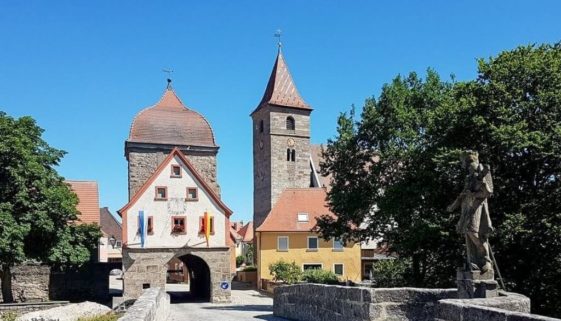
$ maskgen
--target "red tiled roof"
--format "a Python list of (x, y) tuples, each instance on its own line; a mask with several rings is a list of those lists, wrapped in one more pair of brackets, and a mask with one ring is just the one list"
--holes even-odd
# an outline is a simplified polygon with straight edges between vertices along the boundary
[(253, 223), (254, 222), (250, 221), (237, 232), (243, 237), (243, 241), (246, 242), (252, 242), (253, 240)]
[(301, 97), (295, 85), (281, 51), (279, 50), (276, 60), (267, 85), (263, 98), (253, 113), (268, 104), (272, 105), (276, 105), (308, 110), (312, 109)]
[(107, 207), (99, 208), (100, 218), (100, 227), (103, 234), (108, 237), (113, 236), (118, 240), (122, 240), (122, 230), (121, 225), (113, 215), (112, 215)]
[(145, 109), (138, 113), (132, 123), (128, 140), (130, 142), (137, 142), (176, 145), (185, 146), (187, 145), (194, 146), (216, 147), (213, 132), (209, 123), (202, 115), (186, 107), (181, 101), (173, 90), (168, 87), (159, 101), (156, 105)]
[[(316, 226), (316, 219), (324, 215), (328, 215), (335, 216), (330, 211), (326, 199), (326, 191), (322, 188), (304, 188), (300, 189), (290, 188), (283, 191), (273, 208), (269, 213), (264, 221), (256, 230), (258, 232), (270, 232), (274, 231), (281, 232), (307, 232)], [(308, 222), (298, 222), (298, 213), (308, 213)]]
[(80, 181), (69, 180), (65, 181), (70, 185), (71, 190), (76, 194), (79, 200), (77, 205), (77, 209), (80, 213), (78, 217), (79, 223), (100, 223), (99, 200), (98, 187), (97, 182), (93, 181)]

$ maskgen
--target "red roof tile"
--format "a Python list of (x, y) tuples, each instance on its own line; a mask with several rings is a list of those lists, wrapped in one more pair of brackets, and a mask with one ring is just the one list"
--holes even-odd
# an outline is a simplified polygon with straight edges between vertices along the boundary
[(84, 223), (100, 223), (99, 200), (98, 187), (97, 182), (93, 181), (78, 181), (68, 180), (66, 181), (70, 186), (71, 190), (76, 194), (79, 200), (77, 205), (77, 209), (80, 213), (78, 217), (79, 222)]
[(308, 110), (312, 109), (301, 97), (295, 85), (281, 51), (279, 50), (276, 60), (267, 85), (263, 98), (253, 113), (268, 104), (272, 105), (276, 105)]
[(186, 145), (195, 146), (216, 147), (213, 132), (209, 123), (202, 115), (186, 107), (172, 89), (168, 88), (164, 93), (159, 102), (155, 105), (145, 109), (138, 113), (132, 123), (128, 140), (130, 142), (137, 142), (186, 146)]
[(243, 237), (243, 241), (246, 242), (252, 242), (253, 240), (253, 222), (251, 221), (244, 226), (240, 229), (238, 233)]
[[(308, 188), (296, 189), (290, 188), (283, 191), (273, 208), (269, 213), (264, 221), (256, 230), (258, 232), (270, 232), (274, 231), (281, 232), (307, 232), (316, 226), (316, 219), (324, 215), (328, 215), (335, 216), (330, 211), (326, 199), (327, 195), (323, 188)], [(298, 222), (298, 213), (308, 213), (308, 221), (304, 222)]]

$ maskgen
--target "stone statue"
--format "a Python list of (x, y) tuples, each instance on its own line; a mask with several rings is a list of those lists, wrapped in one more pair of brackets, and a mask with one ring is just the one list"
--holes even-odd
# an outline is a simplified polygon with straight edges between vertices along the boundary
[(453, 203), (447, 209), (450, 213), (459, 208), (461, 209), (461, 216), (456, 228), (457, 232), (464, 235), (467, 249), (467, 264), (466, 271), (479, 271), (483, 274), (488, 272), (493, 273), (493, 266), (491, 262), (488, 238), (493, 229), (490, 218), (488, 203), (488, 199), (493, 192), (493, 184), (489, 166), (480, 164), (479, 161), (478, 153), (474, 151), (465, 151), (461, 156), (462, 167), (468, 171), (463, 190)]

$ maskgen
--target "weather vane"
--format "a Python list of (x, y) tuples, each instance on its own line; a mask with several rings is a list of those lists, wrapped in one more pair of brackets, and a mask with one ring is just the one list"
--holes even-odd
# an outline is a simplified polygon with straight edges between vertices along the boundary
[(278, 43), (277, 43), (279, 50), (281, 49), (282, 45), (281, 38), (282, 34), (282, 30), (281, 29), (277, 29), (274, 35), (274, 37), (278, 38)]
[(172, 80), (171, 77), (171, 73), (173, 73), (173, 70), (170, 68), (165, 68), (161, 70), (163, 71), (163, 72), (168, 74), (167, 83), (167, 87), (168, 89), (171, 88), (171, 84)]

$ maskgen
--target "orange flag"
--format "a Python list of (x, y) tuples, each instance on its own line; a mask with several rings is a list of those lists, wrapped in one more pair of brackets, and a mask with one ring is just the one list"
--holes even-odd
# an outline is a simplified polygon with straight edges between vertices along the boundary
[(204, 232), (207, 243), (207, 247), (209, 247), (209, 240), (211, 232), (211, 215), (206, 211), (205, 211), (203, 219)]

